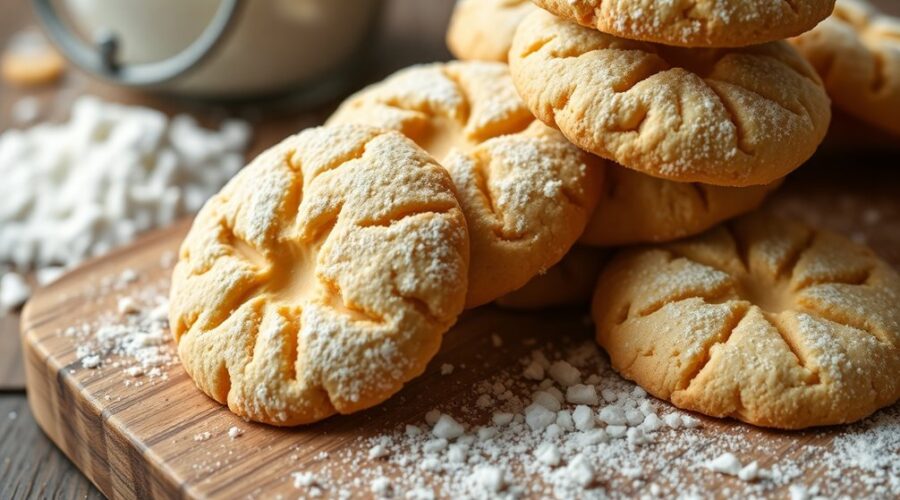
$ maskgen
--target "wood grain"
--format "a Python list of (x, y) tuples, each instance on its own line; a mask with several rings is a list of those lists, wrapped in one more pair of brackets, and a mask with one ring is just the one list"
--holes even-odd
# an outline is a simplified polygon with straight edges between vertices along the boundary
[[(23, 322), (29, 397), (37, 421), (48, 435), (103, 493), (112, 498), (136, 498), (168, 496), (231, 498), (252, 495), (268, 496), (298, 494), (290, 482), (290, 472), (315, 464), (317, 453), (359, 449), (358, 438), (392, 430), (398, 425), (421, 420), (426, 410), (464, 400), (472, 385), (495, 373), (517, 366), (518, 359), (532, 348), (516, 340), (531, 336), (540, 344), (559, 343), (563, 338), (590, 339), (592, 334), (582, 321), (583, 312), (570, 310), (524, 314), (487, 307), (468, 312), (445, 338), (445, 344), (425, 374), (383, 405), (356, 415), (335, 417), (311, 426), (285, 429), (245, 423), (197, 391), (178, 365), (170, 369), (170, 379), (138, 388), (124, 386), (127, 375), (116, 369), (89, 370), (81, 368), (75, 353), (75, 339), (58, 334), (64, 328), (115, 310), (116, 293), (104, 293), (99, 285), (105, 276), (115, 276), (128, 267), (137, 270), (142, 278), (121, 293), (130, 294), (167, 277), (169, 270), (160, 268), (160, 255), (177, 247), (187, 226), (152, 233), (135, 246), (90, 263), (36, 294), (25, 309)], [(884, 169), (853, 170), (823, 166), (814, 162), (797, 174), (770, 205), (773, 210), (854, 235), (855, 239), (868, 239), (884, 257), (900, 267), (900, 204), (896, 195), (900, 171)], [(827, 445), (842, 428), (791, 433), (766, 431), (735, 422), (708, 420), (703, 430), (711, 437), (723, 433), (739, 434), (759, 445), (758, 461), (765, 467), (781, 459), (801, 459), (800, 444)], [(442, 363), (468, 367), (450, 379), (439, 374)], [(736, 487), (730, 478), (705, 479), (706, 488)], [(238, 442), (227, 439), (226, 430), (236, 424), (247, 432)], [(497, 333), (505, 340), (503, 349), (491, 349), (489, 333)], [(192, 437), (203, 432), (213, 433), (211, 440), (197, 443)], [(355, 472), (350, 471), (341, 479), (349, 483)], [(627, 496), (641, 491), (616, 491)]]
[(80, 499), (92, 500), (104, 498), (82, 476), (43, 434), (32, 418), (26, 399), (17, 394), (0, 394), (0, 477), (0, 498), (8, 499), (27, 498)]

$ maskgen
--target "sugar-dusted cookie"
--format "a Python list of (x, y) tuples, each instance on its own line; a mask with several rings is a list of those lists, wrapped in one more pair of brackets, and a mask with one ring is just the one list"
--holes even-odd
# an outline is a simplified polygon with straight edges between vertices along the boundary
[(624, 38), (654, 42), (673, 46), (690, 47), (738, 47), (774, 41), (800, 34), (812, 28), (831, 13), (835, 0), (574, 0), (532, 0), (538, 5), (563, 18), (577, 22), (584, 26)]
[(608, 255), (608, 250), (575, 245), (556, 265), (535, 277), (522, 287), (497, 299), (495, 303), (505, 308), (529, 310), (586, 304), (590, 301), (596, 282), (597, 277)]
[(659, 246), (625, 250), (603, 269), (592, 303), (598, 342), (608, 351), (614, 368), (658, 397), (672, 401), (677, 406), (720, 417), (728, 416), (761, 426), (791, 429), (856, 421), (900, 399), (900, 275), (870, 251), (842, 237), (757, 212), (689, 239)]
[(446, 36), (447, 45), (453, 55), (460, 60), (474, 60), (506, 62), (514, 31), (523, 18), (538, 8), (528, 0), (458, 0), (453, 11)]
[(790, 40), (820, 74), (826, 89), (836, 107), (857, 118), (895, 134), (900, 134), (900, 18), (884, 15), (873, 6), (860, 0), (839, 0), (832, 16), (811, 31)]
[(275, 425), (294, 425), (317, 421), (335, 413), (351, 413), (382, 402), (421, 372), (440, 346), (442, 334), (454, 323), (464, 304), (468, 259), (467, 229), (448, 174), (417, 146), (397, 132), (349, 125), (310, 129), (289, 138), (257, 157), (202, 208), (182, 246), (172, 280), (170, 322), (183, 366), (201, 390), (242, 417)]
[(652, 176), (678, 181), (735, 186), (766, 184), (784, 176), (811, 156), (827, 131), (831, 105), (816, 72), (787, 42), (777, 42), (740, 49), (685, 49), (620, 39), (558, 18), (542, 10), (529, 15), (517, 29), (510, 55), (510, 67), (515, 85), (533, 113), (549, 125), (559, 128), (570, 141), (586, 150)]
[(65, 60), (36, 29), (29, 29), (12, 35), (0, 57), (0, 73), (6, 81), (12, 84), (22, 86), (34, 86), (52, 83), (60, 78), (65, 70), (66, 64)]
[(695, 183), (681, 183), (653, 177), (609, 163), (600, 200), (592, 217), (579, 241), (583, 244), (599, 246), (614, 246), (638, 243), (664, 242), (700, 233), (725, 220), (754, 210), (763, 202), (767, 195), (780, 185), (781, 179), (767, 185), (743, 187), (729, 187)]
[(438, 159), (450, 173), (468, 223), (471, 246), (471, 259), (466, 307), (484, 304), (520, 287), (559, 261), (581, 234), (596, 204), (602, 183), (603, 161), (579, 150), (556, 131), (537, 121), (517, 96), (505, 63), (451, 62), (412, 67), (404, 70), (351, 96), (329, 119), (329, 123), (362, 123), (401, 131)]

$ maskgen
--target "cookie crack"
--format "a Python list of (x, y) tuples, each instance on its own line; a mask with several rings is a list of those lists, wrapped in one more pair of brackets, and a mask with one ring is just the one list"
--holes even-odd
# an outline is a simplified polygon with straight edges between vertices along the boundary
[(441, 324), (445, 322), (435, 314), (432, 312), (427, 302), (417, 297), (410, 295), (401, 293), (396, 284), (394, 284), (391, 295), (402, 301), (427, 320), (426, 321), (432, 324)]
[(876, 328), (871, 328), (865, 318), (857, 318), (846, 315), (839, 315), (827, 309), (803, 304), (799, 308), (801, 311), (821, 321), (825, 321), (840, 326), (848, 327), (865, 333), (876, 339), (879, 343), (894, 347), (891, 338), (883, 332), (879, 332)]
[(796, 0), (781, 0), (790, 8), (794, 15), (799, 15), (799, 9), (797, 5), (796, 4)]
[(742, 305), (741, 309), (737, 313), (728, 324), (724, 325), (723, 331), (726, 333), (723, 338), (712, 342), (704, 346), (702, 358), (690, 372), (686, 380), (683, 379), (676, 387), (674, 392), (689, 389), (692, 384), (711, 360), (711, 353), (713, 348), (718, 345), (726, 346), (732, 337), (734, 332), (749, 313), (751, 308), (749, 305)]
[(289, 362), (285, 376), (285, 379), (289, 381), (298, 381), (297, 364), (299, 360), (299, 336), (301, 328), (300, 312), (299, 308), (283, 307), (279, 307), (277, 313), (290, 325), (282, 333), (286, 346), (285, 359)]
[(558, 123), (556, 118), (559, 113), (565, 110), (569, 103), (576, 89), (574, 86), (569, 86), (559, 96), (551, 106), (552, 117), (552, 121), (554, 124)]
[(240, 368), (242, 374), (246, 375), (247, 367), (254, 361), (256, 346), (259, 339), (259, 332), (261, 327), (262, 317), (265, 308), (265, 304), (261, 301), (250, 304), (254, 319), (249, 328), (245, 330), (248, 337), (247, 342), (248, 349), (246, 355)]
[[(352, 150), (340, 155), (336, 156), (319, 168), (309, 180), (310, 184), (314, 183), (320, 176), (326, 173), (340, 168), (355, 160), (361, 159), (365, 154), (370, 143), (377, 139), (381, 135), (379, 134), (370, 138)], [(295, 170), (300, 167), (298, 163), (293, 160), (294, 153), (292, 152), (288, 161), (289, 166)]]
[(818, 234), (814, 231), (809, 231), (800, 245), (792, 249), (785, 258), (785, 259), (777, 268), (775, 274), (776, 279), (783, 277), (792, 278), (797, 265), (802, 258), (810, 249), (814, 245)]
[[(803, 110), (802, 113), (788, 107), (773, 97), (765, 95), (753, 89), (724, 80), (715, 78), (705, 78), (706, 83), (712, 82), (732, 85), (746, 92), (757, 96), (764, 101), (773, 104), (784, 111), (795, 116), (811, 116), (807, 108), (802, 102), (798, 100), (798, 103)], [(714, 88), (714, 92), (718, 93)]]
[(742, 267), (746, 272), (750, 273), (749, 253), (749, 249), (746, 243), (739, 237), (738, 232), (735, 228), (732, 223), (727, 223), (722, 226), (730, 237), (735, 247), (735, 253)]
[[(656, 60), (652, 57), (647, 57), (632, 70), (621, 83), (611, 86), (614, 93), (624, 93), (629, 91), (641, 83), (657, 75), (670, 70), (671, 66), (662, 59)], [(658, 58), (659, 56), (653, 55)]]
[(533, 42), (523, 49), (523, 51), (519, 53), (522, 58), (526, 58), (534, 54), (539, 51), (548, 44), (557, 38), (555, 34), (548, 37), (537, 40)]
[(445, 202), (429, 202), (408, 206), (402, 206), (396, 207), (381, 217), (360, 221), (357, 226), (365, 228), (372, 227), (388, 227), (401, 222), (405, 219), (421, 215), (432, 214), (436, 215), (447, 214), (456, 207), (456, 204)]
[(710, 207), (708, 193), (704, 184), (698, 183), (689, 183), (688, 185), (692, 188), (701, 204), (702, 208), (704, 212), (708, 212)]
[(674, 248), (665, 248), (670, 257), (670, 261), (680, 258), (696, 263), (722, 273), (731, 277), (732, 271), (726, 269), (713, 262), (702, 259), (696, 256), (690, 256), (685, 253), (681, 252)]
[(464, 127), (468, 127), (471, 115), (472, 100), (461, 80), (455, 75), (450, 72), (447, 67), (441, 66), (439, 70), (442, 76), (444, 76), (456, 89), (456, 90), (462, 98), (463, 105), (459, 119), (463, 123)]
[(795, 357), (799, 366), (809, 373), (808, 379), (804, 381), (805, 385), (816, 385), (821, 383), (819, 371), (809, 368), (809, 360), (803, 355), (799, 345), (795, 344), (795, 339), (789, 334), (779, 315), (763, 312), (763, 315), (768, 324), (772, 326), (775, 331), (780, 337), (787, 347)]
[[(735, 147), (744, 154), (752, 157), (755, 153), (751, 146), (745, 142), (747, 134), (743, 126), (740, 121), (733, 105), (724, 93), (718, 89), (713, 85), (706, 86), (716, 95), (726, 114), (729, 121), (735, 126)], [(712, 82), (719, 83), (719, 81), (714, 79), (706, 79), (708, 84)]]
[(512, 242), (524, 240), (529, 237), (529, 232), (523, 232), (520, 234), (508, 234), (502, 222), (502, 214), (495, 205), (494, 200), (488, 187), (489, 179), (488, 168), (485, 166), (486, 162), (482, 154), (474, 153), (471, 157), (476, 187), (483, 197), (485, 201), (486, 207), (493, 217), (497, 225), (492, 225), (492, 231), (496, 238), (502, 241)]
[(717, 291), (702, 293), (698, 293), (694, 291), (686, 291), (661, 300), (646, 307), (637, 312), (637, 318), (645, 318), (659, 311), (667, 305), (674, 304), (688, 300), (697, 298), (702, 300), (704, 304), (711, 305), (722, 304), (732, 300), (729, 296), (732, 287), (728, 286), (724, 286)]
[(324, 293), (324, 298), (323, 305), (355, 322), (364, 321), (377, 324), (382, 324), (386, 322), (385, 316), (356, 304), (347, 301), (344, 297), (343, 291), (339, 284), (328, 276), (317, 275), (319, 282), (323, 285)]
[(204, 325), (204, 330), (213, 330), (219, 327), (244, 305), (250, 303), (253, 308), (252, 300), (264, 289), (264, 283), (261, 281), (257, 281), (241, 292), (236, 296), (222, 304), (217, 309), (218, 312), (208, 321)]

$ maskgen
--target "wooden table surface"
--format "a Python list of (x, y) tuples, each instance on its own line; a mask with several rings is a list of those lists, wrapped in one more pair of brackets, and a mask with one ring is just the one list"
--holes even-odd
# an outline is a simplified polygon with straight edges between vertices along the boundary
[[(818, 154), (816, 159), (793, 175), (771, 203), (778, 211), (794, 215), (867, 241), (897, 267), (900, 263), (900, 154), (835, 153), (830, 151)], [(46, 438), (33, 421), (24, 394), (19, 357), (16, 337), (1, 334), (17, 328), (17, 317), (0, 317), (0, 498), (103, 498), (93, 487)], [(365, 80), (372, 81), (411, 63), (449, 59), (442, 37), (453, 0), (388, 0), (380, 34), (365, 74)], [(92, 80), (71, 69), (60, 84), (40, 89), (15, 89), (0, 81), (0, 131), (11, 127), (10, 110), (14, 102), (25, 95), (37, 96), (42, 104), (42, 119), (57, 119), (66, 116), (73, 96), (87, 93), (122, 102), (145, 104), (170, 112), (186, 111), (203, 120), (222, 115), (222, 108), (172, 101), (163, 97), (134, 94)], [(253, 155), (289, 134), (322, 121), (337, 103), (329, 103), (311, 111), (285, 111), (271, 107), (262, 110), (255, 122), (255, 138), (249, 154)], [(3, 2), (0, 6), (0, 48), (16, 31), (34, 24), (26, 2)], [(882, 0), (881, 4), (895, 14), (900, 14), (900, 1)], [(257, 114), (257, 110), (244, 107), (226, 110), (238, 114)], [(810, 204), (824, 209), (810, 212)], [(877, 222), (865, 214), (878, 214)]]

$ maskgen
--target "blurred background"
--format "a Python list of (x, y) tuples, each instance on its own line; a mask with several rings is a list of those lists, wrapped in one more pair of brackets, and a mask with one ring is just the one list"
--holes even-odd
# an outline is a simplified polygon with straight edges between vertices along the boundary
[[(52, 282), (69, 268), (125, 244), (146, 231), (171, 225), (193, 213), (250, 158), (292, 133), (323, 123), (346, 94), (411, 64), (451, 59), (443, 38), (455, 0), (0, 0), (0, 271), (0, 498), (38, 497), (101, 498), (99, 494), (46, 438), (29, 418), (18, 346), (18, 311), (32, 290)], [(851, 122), (811, 162), (786, 182), (785, 187), (772, 202), (781, 212), (844, 232), (875, 247), (892, 263), (900, 262), (897, 168), (896, 140), (874, 153), (853, 148), (862, 140), (884, 141)], [(890, 14), (900, 15), (900, 0), (875, 1)]]

